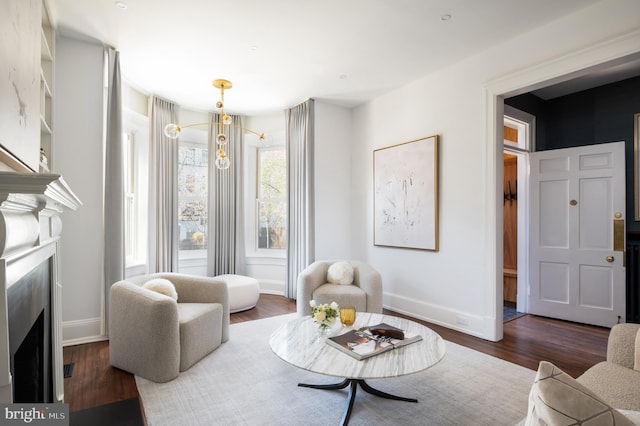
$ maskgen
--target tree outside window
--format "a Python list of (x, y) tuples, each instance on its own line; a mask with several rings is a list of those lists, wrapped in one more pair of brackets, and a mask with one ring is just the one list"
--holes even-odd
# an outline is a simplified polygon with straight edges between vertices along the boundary
[(208, 151), (206, 147), (197, 146), (186, 143), (181, 143), (179, 148), (178, 171), (178, 197), (179, 215), (178, 219), (179, 233), (179, 250), (201, 250), (206, 248), (207, 230), (207, 223), (208, 217), (207, 213), (208, 165)]
[(284, 148), (263, 148), (258, 150), (258, 193), (257, 201), (258, 223), (258, 249), (286, 249), (286, 153)]

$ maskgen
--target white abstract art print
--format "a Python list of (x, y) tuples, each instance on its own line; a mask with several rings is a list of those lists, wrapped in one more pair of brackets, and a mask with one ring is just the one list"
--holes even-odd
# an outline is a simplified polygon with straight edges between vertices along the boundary
[(438, 251), (438, 135), (429, 137), (375, 150), (374, 151), (374, 245)]
[(41, 37), (40, 20), (40, 0), (0, 0), (0, 148), (9, 152), (11, 156), (30, 167), (34, 171), (38, 170), (39, 163), (40, 131), (40, 42)]

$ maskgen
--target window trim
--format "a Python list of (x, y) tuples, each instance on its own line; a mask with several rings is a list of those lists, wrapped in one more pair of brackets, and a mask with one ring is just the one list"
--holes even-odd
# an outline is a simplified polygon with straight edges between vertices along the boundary
[[(178, 140), (178, 150), (181, 147), (188, 147), (206, 149), (209, 156), (209, 148), (207, 140), (207, 133), (206, 131), (191, 129), (186, 129)], [(185, 265), (180, 265), (180, 261), (207, 260), (208, 244), (205, 244), (204, 248), (189, 250), (180, 249), (180, 241), (178, 241), (178, 255), (179, 263), (178, 268)], [(208, 194), (209, 190), (209, 179), (207, 173), (207, 196), (204, 197), (207, 204), (207, 222), (210, 218), (209, 209), (209, 198)], [(205, 234), (208, 240), (208, 230), (209, 226), (207, 225)], [(180, 196), (178, 194), (178, 204), (180, 200)], [(179, 210), (177, 213), (177, 217), (179, 217)], [(178, 220), (177, 227), (180, 221)]]
[(136, 231), (132, 241), (127, 241), (127, 236), (131, 235), (130, 231), (125, 234), (125, 245), (132, 244), (133, 248), (133, 255), (125, 255), (125, 276), (147, 268), (148, 256), (148, 231), (146, 225), (148, 218), (148, 174), (149, 160), (148, 153), (149, 149), (148, 140), (149, 123), (148, 117), (127, 108), (123, 108), (123, 134), (129, 139), (130, 151), (128, 158), (122, 158), (130, 160), (130, 178), (124, 189), (125, 201), (132, 200), (134, 205), (132, 217), (136, 218), (132, 224), (125, 222), (125, 227)]
[[(244, 192), (245, 210), (244, 220), (246, 225), (245, 228), (245, 253), (248, 258), (275, 259), (286, 259), (287, 253), (287, 249), (262, 249), (258, 248), (258, 234), (257, 230), (259, 221), (257, 206), (258, 184), (258, 172), (259, 162), (258, 151), (261, 149), (286, 149), (285, 138), (284, 132), (273, 133), (273, 140), (267, 147), (255, 138), (246, 137), (244, 154), (245, 174)], [(285, 204), (287, 200), (287, 196), (285, 195)]]

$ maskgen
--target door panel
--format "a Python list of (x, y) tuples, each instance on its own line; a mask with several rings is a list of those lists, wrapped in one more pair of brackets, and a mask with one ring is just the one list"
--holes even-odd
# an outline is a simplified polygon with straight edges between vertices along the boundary
[[(529, 309), (531, 313), (579, 322), (610, 327), (619, 320), (624, 321), (625, 307), (625, 284), (624, 253), (614, 251), (614, 220), (624, 220), (625, 207), (624, 168), (624, 142), (539, 152), (530, 154), (531, 178), (530, 280)], [(624, 246), (618, 242), (617, 247)]]
[(568, 263), (546, 262), (539, 263), (540, 269), (540, 290), (539, 299), (546, 302), (563, 303), (565, 304), (569, 303), (569, 281), (570, 273)]
[(580, 180), (580, 217), (585, 219), (579, 221), (579, 245), (581, 249), (610, 249), (613, 237), (610, 217), (610, 207), (612, 204), (611, 196), (612, 192), (612, 178), (604, 178), (602, 179), (586, 179)]
[(539, 203), (541, 211), (548, 212), (551, 214), (541, 215), (539, 224), (540, 228), (540, 246), (547, 248), (561, 248), (565, 249), (569, 247), (569, 212), (568, 205), (565, 205), (569, 195), (569, 184), (568, 180), (552, 180), (540, 182), (540, 192)]
[(611, 268), (602, 267), (590, 265), (580, 265), (580, 277), (579, 300), (580, 306), (604, 309), (613, 309), (613, 276)]

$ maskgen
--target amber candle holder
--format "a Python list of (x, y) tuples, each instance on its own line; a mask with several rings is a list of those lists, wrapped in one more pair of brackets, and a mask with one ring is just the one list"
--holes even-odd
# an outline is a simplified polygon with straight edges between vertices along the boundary
[(345, 326), (351, 326), (355, 322), (356, 316), (356, 310), (354, 306), (345, 306), (340, 308), (340, 317), (341, 323)]

